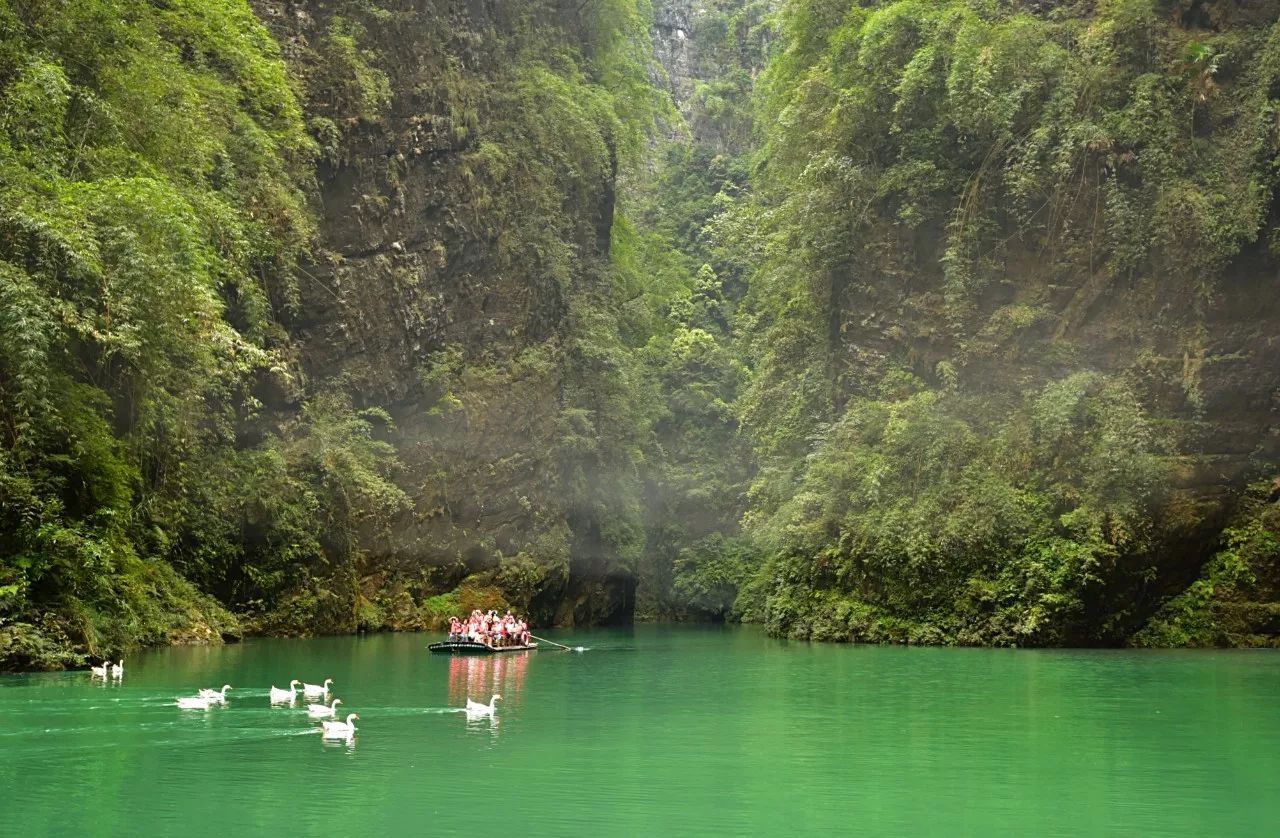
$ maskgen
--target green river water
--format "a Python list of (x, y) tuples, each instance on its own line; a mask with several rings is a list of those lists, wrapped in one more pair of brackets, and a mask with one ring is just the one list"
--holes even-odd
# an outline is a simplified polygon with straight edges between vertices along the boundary
[[(1264, 835), (1280, 833), (1280, 656), (1265, 652), (1030, 651), (837, 646), (771, 640), (754, 628), (642, 626), (631, 629), (555, 632), (550, 637), (589, 647), (583, 654), (547, 651), (482, 658), (433, 656), (424, 647), (439, 635), (386, 635), (298, 640), (255, 640), (223, 648), (168, 648), (127, 660), (122, 683), (93, 683), (87, 672), (0, 677), (0, 835), (390, 835), (559, 836), (760, 834), (991, 835)], [(361, 717), (353, 742), (325, 743), (303, 709), (271, 707), (267, 688), (334, 677), (334, 695)], [(232, 683), (228, 706), (204, 712), (178, 710), (173, 697)], [(450, 710), (496, 691), (503, 695), (493, 723)]]

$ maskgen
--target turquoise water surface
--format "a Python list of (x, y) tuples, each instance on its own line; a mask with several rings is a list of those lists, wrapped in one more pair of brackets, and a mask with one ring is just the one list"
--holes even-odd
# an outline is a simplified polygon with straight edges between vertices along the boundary
[[(589, 647), (583, 654), (547, 650), (485, 658), (433, 656), (424, 647), (440, 635), (385, 635), (297, 640), (253, 640), (229, 647), (160, 649), (128, 661), (121, 684), (92, 682), (87, 672), (0, 677), (0, 835), (475, 835), (480, 836), (769, 834), (982, 835), (1264, 835), (1280, 833), (1280, 657), (1268, 652), (1031, 651), (837, 646), (771, 640), (752, 627), (645, 627), (553, 633), (551, 638)], [(303, 708), (271, 707), (267, 690), (295, 678), (317, 683), (334, 677), (334, 695), (361, 718), (353, 741), (324, 742)], [(231, 683), (228, 706), (203, 712), (178, 710), (173, 699)], [(495, 720), (469, 718), (455, 708), (501, 692)]]

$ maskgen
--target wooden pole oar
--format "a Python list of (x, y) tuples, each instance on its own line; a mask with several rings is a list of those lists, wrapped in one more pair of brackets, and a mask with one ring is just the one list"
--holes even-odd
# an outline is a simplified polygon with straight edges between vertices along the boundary
[(575, 651), (580, 652), (585, 651), (583, 647), (572, 648), (548, 639), (537, 636), (530, 633), (531, 638), (544, 642), (568, 651)]

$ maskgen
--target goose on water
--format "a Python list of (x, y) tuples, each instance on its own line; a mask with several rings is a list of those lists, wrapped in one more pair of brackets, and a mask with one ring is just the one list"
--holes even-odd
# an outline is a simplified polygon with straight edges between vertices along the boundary
[(335, 698), (329, 706), (322, 704), (309, 704), (307, 709), (310, 717), (315, 718), (336, 718), (336, 705), (342, 702), (340, 699)]
[(297, 686), (301, 684), (300, 680), (294, 679), (290, 682), (288, 690), (280, 689), (272, 686), (270, 690), (270, 699), (271, 703), (291, 702), (296, 698)]
[(329, 692), (329, 687), (333, 682), (333, 678), (327, 678), (322, 685), (318, 685), (303, 683), (303, 689), (304, 697), (309, 698), (325, 698)]
[(201, 710), (208, 710), (210, 707), (211, 699), (202, 695), (197, 696), (179, 697), (176, 700), (177, 705), (182, 709)]
[(356, 731), (353, 721), (360, 717), (356, 714), (352, 713), (347, 716), (346, 721), (326, 720), (322, 721), (324, 738), (347, 738), (353, 735)]
[(123, 663), (123, 659), (120, 659), (118, 663), (114, 667), (112, 674), (115, 679), (122, 679), (124, 670)]
[(109, 676), (112, 665), (111, 661), (106, 661), (100, 666), (91, 666), (91, 677), (100, 677), (105, 679)]
[(465, 710), (468, 716), (482, 716), (487, 715), (492, 716), (496, 706), (496, 701), (502, 699), (501, 694), (494, 694), (491, 699), (488, 705), (477, 702), (468, 698)]
[(226, 704), (226, 691), (232, 688), (232, 686), (224, 684), (221, 691), (206, 688), (202, 688), (199, 692), (199, 696), (207, 699), (211, 702)]

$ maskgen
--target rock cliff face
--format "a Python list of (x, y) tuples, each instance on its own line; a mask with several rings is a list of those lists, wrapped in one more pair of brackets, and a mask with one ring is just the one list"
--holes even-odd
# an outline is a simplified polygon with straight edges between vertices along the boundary
[(446, 2), (383, 2), (375, 12), (359, 2), (318, 3), (263, 0), (255, 5), (307, 86), (309, 122), (324, 151), (315, 187), (322, 214), (320, 249), (304, 267), (299, 303), (285, 318), (300, 347), (302, 366), (313, 380), (340, 381), (366, 405), (386, 407), (395, 424), (383, 430), (404, 464), (397, 479), (415, 505), (388, 533), (367, 533), (364, 594), (390, 625), (414, 625), (420, 600), (461, 583), (497, 590), (542, 623), (608, 622), (630, 619), (633, 582), (583, 499), (570, 488), (575, 469), (597, 467), (564, 447), (569, 424), (582, 421), (591, 435), (604, 417), (589, 411), (572, 371), (580, 361), (581, 323), (605, 303), (618, 139), (604, 112), (583, 110), (580, 100), (600, 95), (555, 53), (590, 56), (591, 25), (572, 3)]
[(665, 72), (665, 82), (677, 105), (687, 115), (693, 92), (695, 79), (705, 80), (704, 76), (697, 75), (696, 44), (693, 39), (695, 15), (702, 9), (695, 10), (695, 3), (690, 0), (663, 0), (654, 6), (654, 19), (651, 34), (656, 60)]
[(650, 36), (656, 61), (663, 71), (654, 83), (669, 90), (694, 144), (706, 145), (722, 153), (740, 154), (746, 152), (752, 141), (749, 114), (749, 101), (754, 78), (763, 69), (772, 35), (767, 19), (777, 6), (776, 0), (661, 0), (655, 3)]

